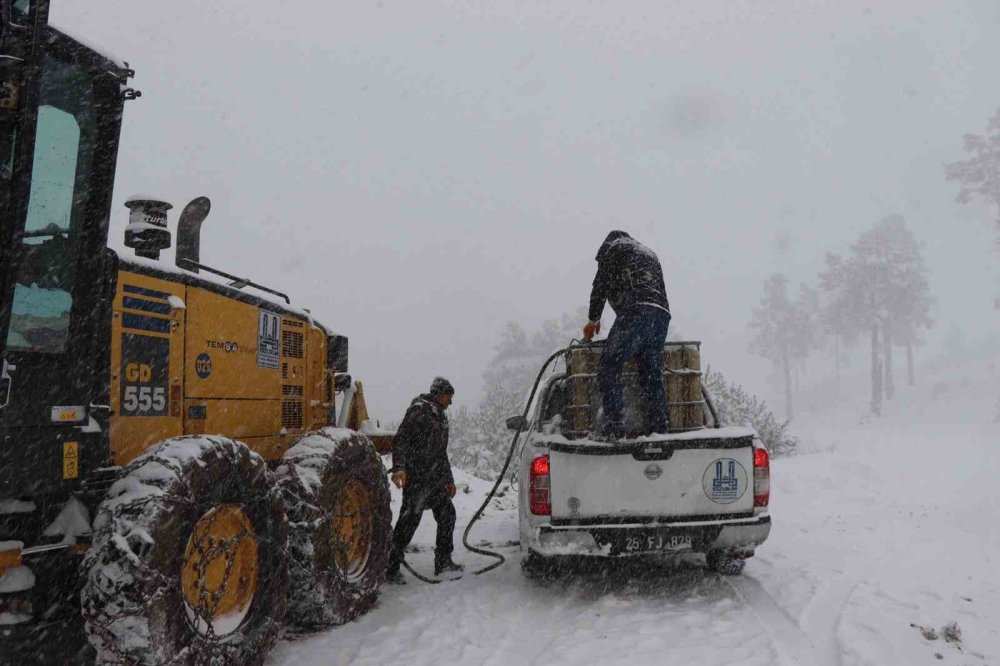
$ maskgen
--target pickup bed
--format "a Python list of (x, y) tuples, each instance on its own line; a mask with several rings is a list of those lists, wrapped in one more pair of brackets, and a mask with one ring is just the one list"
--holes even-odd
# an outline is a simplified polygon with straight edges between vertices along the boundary
[(723, 573), (739, 573), (744, 562), (769, 535), (769, 456), (755, 430), (743, 427), (721, 427), (706, 405), (701, 424), (692, 425), (690, 417), (681, 432), (609, 442), (595, 441), (567, 426), (568, 395), (579, 375), (569, 372), (550, 378), (540, 392), (519, 459), (519, 521), (524, 570), (530, 574), (553, 565), (567, 556), (598, 558), (637, 557), (668, 559), (703, 557), (709, 566)]

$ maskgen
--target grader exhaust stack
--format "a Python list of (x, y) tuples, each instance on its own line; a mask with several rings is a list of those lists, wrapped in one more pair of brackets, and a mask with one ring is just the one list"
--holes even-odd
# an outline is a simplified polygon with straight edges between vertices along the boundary
[(175, 258), (176, 265), (192, 272), (199, 273), (200, 255), (200, 238), (201, 226), (211, 210), (211, 203), (208, 197), (201, 196), (194, 199), (186, 205), (180, 216), (177, 233), (177, 244)]

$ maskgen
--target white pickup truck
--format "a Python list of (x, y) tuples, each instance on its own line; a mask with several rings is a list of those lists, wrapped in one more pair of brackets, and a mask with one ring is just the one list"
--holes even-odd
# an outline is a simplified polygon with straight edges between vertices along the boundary
[[(581, 392), (595, 404), (600, 400), (591, 386), (580, 387), (580, 381), (592, 384), (592, 374), (577, 371), (587, 363), (574, 363), (567, 353), (567, 372), (550, 377), (538, 392), (529, 423), (518, 417), (508, 424), (528, 431), (519, 458), (519, 520), (523, 570), (530, 575), (542, 572), (566, 558), (640, 557), (674, 559), (703, 555), (709, 567), (727, 575), (741, 572), (744, 562), (769, 535), (769, 456), (756, 432), (750, 428), (720, 426), (707, 401), (676, 400), (681, 390), (667, 390), (671, 408), (671, 428), (684, 431), (612, 442), (591, 441), (582, 430), (573, 431), (574, 409), (579, 413)], [(687, 369), (687, 373), (665, 369), (666, 373), (696, 381), (700, 393), (700, 371)], [(635, 413), (636, 392), (626, 390), (626, 405)], [(685, 405), (687, 418), (678, 417), (684, 412), (674, 405)], [(589, 411), (596, 417), (596, 404)]]

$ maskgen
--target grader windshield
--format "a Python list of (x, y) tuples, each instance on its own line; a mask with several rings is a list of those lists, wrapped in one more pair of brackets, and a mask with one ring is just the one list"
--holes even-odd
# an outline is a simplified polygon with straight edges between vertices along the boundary
[(114, 273), (105, 245), (127, 70), (47, 24), (47, 2), (0, 2), (0, 307), (0, 424), (10, 428), (45, 424), (51, 405), (86, 405), (96, 397), (94, 370), (100, 345), (101, 304)]
[(30, 191), (17, 271), (14, 276), (14, 290), (6, 348), (10, 351), (27, 351), (39, 353), (62, 353), (66, 350), (72, 308), (76, 250), (80, 237), (84, 208), (91, 176), (97, 130), (93, 105), (93, 94), (87, 85), (86, 74), (76, 65), (45, 57), (42, 68), (40, 104), (38, 110)]

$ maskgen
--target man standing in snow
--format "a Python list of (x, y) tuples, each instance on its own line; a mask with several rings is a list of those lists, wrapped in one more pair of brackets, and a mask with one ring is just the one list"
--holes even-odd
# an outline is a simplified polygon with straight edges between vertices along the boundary
[(452, 502), (456, 489), (447, 452), (449, 427), (446, 411), (453, 399), (454, 388), (446, 378), (438, 377), (432, 381), (429, 393), (421, 395), (414, 399), (406, 413), (394, 439), (392, 477), (393, 484), (403, 489), (402, 504), (393, 533), (391, 555), (386, 577), (390, 582), (405, 583), (400, 570), (405, 551), (419, 525), (424, 509), (432, 510), (437, 526), (435, 554), (435, 576), (445, 572), (461, 571), (464, 567), (452, 561), (453, 543), (453, 532), (456, 522), (456, 512)]
[(668, 425), (662, 375), (664, 346), (671, 317), (660, 263), (655, 253), (622, 231), (611, 231), (596, 254), (598, 269), (593, 282), (587, 323), (582, 334), (588, 342), (599, 332), (602, 313), (607, 300), (616, 314), (616, 320), (609, 334), (597, 368), (597, 380), (603, 401), (604, 427), (596, 436), (615, 441), (626, 436), (624, 422), (624, 401), (621, 376), (625, 363), (630, 359), (636, 360), (640, 386), (647, 408), (647, 425), (653, 433), (666, 433)]

